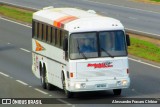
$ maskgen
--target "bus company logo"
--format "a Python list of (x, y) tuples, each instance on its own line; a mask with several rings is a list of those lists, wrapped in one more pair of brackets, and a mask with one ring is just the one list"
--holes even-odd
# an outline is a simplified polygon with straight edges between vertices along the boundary
[(45, 49), (38, 41), (35, 41), (36, 45), (36, 49), (35, 50), (37, 51), (41, 51)]
[(113, 67), (112, 62), (105, 62), (101, 63), (97, 63), (91, 64), (90, 63), (86, 66), (88, 67), (101, 68), (109, 68)]
[(2, 104), (11, 104), (11, 99), (2, 99)]

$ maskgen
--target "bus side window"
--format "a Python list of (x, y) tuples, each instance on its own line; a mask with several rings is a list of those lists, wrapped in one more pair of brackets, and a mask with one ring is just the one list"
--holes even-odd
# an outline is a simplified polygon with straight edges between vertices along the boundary
[(36, 22), (34, 22), (34, 36), (36, 39), (38, 32), (37, 34), (38, 28), (38, 23)]
[(36, 37), (35, 36), (35, 22), (36, 21), (32, 20), (32, 38)]
[(60, 48), (62, 48), (62, 44), (63, 32), (61, 29), (60, 32), (59, 37), (60, 35), (59, 40), (59, 44)]
[(57, 31), (58, 31), (55, 27), (55, 34), (54, 32), (55, 36), (55, 45), (57, 45)]
[(42, 39), (42, 34), (43, 36), (42, 32), (43, 28), (42, 30), (42, 24), (40, 22), (39, 27), (39, 39)]
[(45, 41), (48, 41), (48, 26), (46, 26), (46, 37)]
[(52, 28), (52, 44), (55, 45), (56, 43), (56, 30), (53, 26)]
[(39, 23), (37, 21), (36, 30), (36, 37), (39, 38)]
[(64, 39), (67, 34), (67, 32), (66, 31), (62, 31), (61, 34), (61, 47), (63, 47), (63, 43)]
[(57, 29), (57, 46), (60, 47), (61, 43), (60, 45), (61, 34), (61, 30)]
[(48, 30), (47, 33), (48, 31), (47, 36), (47, 40), (50, 44), (51, 38), (51, 28), (52, 27), (48, 26)]
[(53, 26), (52, 28), (51, 32), (52, 30), (51, 37), (51, 43), (55, 45), (55, 28)]
[(45, 41), (46, 39), (46, 25), (44, 23), (43, 28), (43, 39), (41, 39)]

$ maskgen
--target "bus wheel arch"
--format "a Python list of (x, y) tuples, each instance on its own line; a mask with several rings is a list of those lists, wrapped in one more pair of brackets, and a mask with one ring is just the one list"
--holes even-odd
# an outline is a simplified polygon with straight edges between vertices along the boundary
[(121, 95), (122, 89), (113, 89), (113, 91), (114, 95), (119, 96)]
[(64, 90), (64, 85), (63, 84), (65, 83), (63, 83), (65, 79), (64, 71), (61, 71), (61, 75), (62, 87)]
[(44, 63), (42, 67), (42, 65), (40, 62), (41, 66), (40, 73), (41, 84), (44, 89), (46, 89), (46, 73)]
[(48, 71), (47, 73), (47, 68), (45, 63), (43, 63), (43, 67), (45, 76), (45, 80), (46, 88), (47, 90), (51, 90), (52, 89), (52, 85), (49, 83), (47, 75)]
[(40, 61), (39, 63), (39, 71), (40, 77), (42, 74), (42, 65)]
[(62, 77), (62, 86), (64, 91), (67, 98), (72, 98), (73, 97), (73, 93), (67, 90), (66, 87), (66, 78), (64, 72), (63, 70), (61, 75), (62, 75), (61, 79)]

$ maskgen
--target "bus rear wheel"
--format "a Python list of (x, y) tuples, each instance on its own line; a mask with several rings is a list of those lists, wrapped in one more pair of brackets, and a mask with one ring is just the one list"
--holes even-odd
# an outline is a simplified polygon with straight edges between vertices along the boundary
[(51, 90), (52, 89), (52, 85), (48, 82), (47, 73), (46, 67), (44, 66), (45, 79), (46, 88), (47, 90)]
[(46, 83), (46, 86), (47, 90), (52, 90), (52, 85), (50, 83)]
[(66, 88), (66, 84), (65, 79), (63, 74), (62, 83), (65, 94), (67, 98), (72, 98), (73, 97), (73, 93), (67, 90)]
[(41, 79), (41, 84), (44, 89), (46, 89), (46, 74), (44, 68), (40, 69), (41, 71), (41, 77), (40, 75)]
[(113, 89), (114, 96), (115, 95), (121, 95), (122, 89)]

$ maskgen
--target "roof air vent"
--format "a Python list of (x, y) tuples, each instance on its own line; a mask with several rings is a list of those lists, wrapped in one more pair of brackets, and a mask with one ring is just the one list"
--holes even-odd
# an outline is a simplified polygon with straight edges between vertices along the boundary
[(44, 7), (43, 10), (46, 10), (54, 8), (53, 6), (48, 6), (50, 7)]
[(87, 12), (89, 13), (96, 14), (96, 11), (92, 10), (88, 10)]

